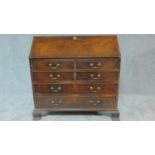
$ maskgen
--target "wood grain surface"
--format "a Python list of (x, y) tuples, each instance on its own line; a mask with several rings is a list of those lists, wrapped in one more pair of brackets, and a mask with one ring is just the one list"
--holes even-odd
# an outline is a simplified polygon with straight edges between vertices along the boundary
[(116, 35), (111, 35), (109, 36), (80, 36), (76, 37), (72, 36), (58, 37), (34, 37), (32, 47), (30, 54), (30, 63), (31, 75), (35, 109), (34, 108), (33, 114), (34, 118), (39, 117), (40, 119), (44, 112), (59, 111), (100, 111), (111, 113), (112, 119), (116, 121), (119, 116), (117, 105), (118, 103), (119, 83), (120, 65), (121, 61), (119, 48)]

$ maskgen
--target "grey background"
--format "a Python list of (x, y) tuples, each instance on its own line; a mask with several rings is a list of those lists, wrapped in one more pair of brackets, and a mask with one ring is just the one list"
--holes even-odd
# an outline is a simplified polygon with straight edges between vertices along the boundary
[[(155, 35), (118, 35), (122, 59), (121, 64), (120, 88), (119, 103), (119, 107), (121, 114), (121, 120), (155, 120), (155, 58)], [(0, 35), (0, 120), (32, 120), (33, 101), (31, 85), (29, 66), (28, 58), (31, 46), (32, 39), (34, 35)], [(69, 114), (57, 115), (59, 114), (55, 114), (44, 117), (42, 120), (105, 120), (110, 120), (109, 117), (103, 116), (93, 115), (95, 114), (87, 115), (81, 114), (77, 115)]]

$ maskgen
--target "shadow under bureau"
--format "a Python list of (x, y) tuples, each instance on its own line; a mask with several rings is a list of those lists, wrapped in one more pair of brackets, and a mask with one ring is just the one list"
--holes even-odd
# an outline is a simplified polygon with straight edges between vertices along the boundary
[(33, 92), (35, 107), (33, 113), (33, 119), (40, 119), (45, 113), (54, 112), (67, 112), (71, 111), (94, 112), (98, 112), (101, 114), (107, 114), (111, 116), (112, 120), (119, 120), (118, 101), (119, 80), (120, 66), (120, 53), (118, 44), (117, 37), (113, 35), (114, 36), (79, 36), (75, 37), (67, 36), (59, 37), (61, 36), (49, 37), (44, 36), (42, 37), (34, 37), (30, 54), (30, 65), (32, 82)]

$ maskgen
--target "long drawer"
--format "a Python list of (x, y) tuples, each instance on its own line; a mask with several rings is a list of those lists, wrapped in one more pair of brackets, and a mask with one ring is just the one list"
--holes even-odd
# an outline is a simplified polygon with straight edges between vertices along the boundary
[(108, 109), (115, 109), (117, 106), (117, 98), (115, 97), (108, 98), (107, 96), (106, 98), (100, 97), (87, 97), (89, 96), (83, 97), (76, 96), (62, 97), (53, 97), (50, 96), (46, 97), (35, 97), (36, 105), (35, 103), (36, 108), (51, 108), (56, 110), (65, 109), (63, 110), (76, 109), (76, 110), (81, 109), (85, 110), (87, 109), (92, 110), (101, 109), (99, 110)]
[(33, 84), (35, 94), (36, 93), (42, 93), (59, 94), (65, 94), (63, 93), (70, 94), (93, 94), (110, 95), (116, 95), (117, 93), (118, 88), (118, 84)]

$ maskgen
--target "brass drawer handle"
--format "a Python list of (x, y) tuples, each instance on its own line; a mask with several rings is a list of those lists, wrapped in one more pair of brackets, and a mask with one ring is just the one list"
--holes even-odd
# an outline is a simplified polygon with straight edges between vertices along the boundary
[(100, 79), (101, 75), (102, 74), (98, 74), (97, 73), (96, 78), (94, 74), (90, 74), (90, 77), (95, 80), (96, 80)]
[(60, 63), (52, 64), (54, 63), (50, 63), (48, 64), (50, 68), (51, 67), (53, 69), (57, 69), (60, 65)]
[(51, 100), (51, 102), (50, 103), (54, 105), (58, 105), (62, 104), (62, 100)]
[(94, 69), (97, 69), (101, 67), (102, 63), (100, 62), (96, 63), (98, 64), (94, 63), (90, 63), (89, 66)]
[(101, 104), (103, 102), (100, 100), (89, 100), (89, 103), (92, 105), (96, 106)]
[(90, 86), (91, 93), (92, 92), (94, 92), (95, 93), (100, 91), (101, 89), (100, 85), (99, 87), (98, 85), (95, 89), (93, 86)]
[(57, 79), (61, 77), (60, 73), (59, 75), (58, 73), (54, 78), (53, 74), (50, 74), (49, 77), (54, 80), (55, 79)]
[(51, 85), (50, 90), (52, 90), (52, 92), (58, 92), (62, 90), (62, 87), (60, 86), (56, 87), (52, 86)]

